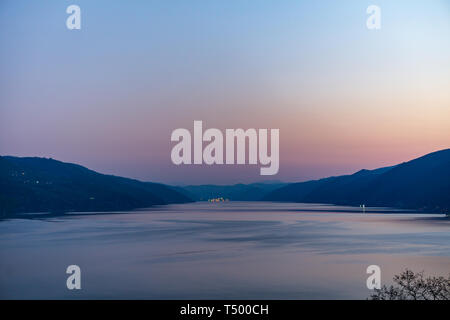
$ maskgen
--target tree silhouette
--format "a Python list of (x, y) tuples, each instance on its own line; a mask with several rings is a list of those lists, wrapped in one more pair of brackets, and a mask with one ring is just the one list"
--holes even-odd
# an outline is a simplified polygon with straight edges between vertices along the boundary
[(424, 272), (415, 273), (412, 271), (407, 269), (399, 275), (394, 276), (393, 280), (395, 284), (388, 287), (384, 286), (380, 289), (375, 289), (375, 293), (370, 296), (372, 300), (450, 300), (450, 273), (447, 278), (442, 276), (436, 277), (424, 277)]

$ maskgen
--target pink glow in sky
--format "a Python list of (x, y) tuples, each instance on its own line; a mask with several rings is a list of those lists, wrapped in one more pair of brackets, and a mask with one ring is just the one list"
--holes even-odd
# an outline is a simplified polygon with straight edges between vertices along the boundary
[(450, 7), (446, 1), (378, 1), (382, 11), (382, 28), (377, 31), (368, 30), (365, 24), (367, 3), (359, 1), (324, 1), (316, 3), (296, 1), (270, 2), (215, 1), (185, 2), (140, 2), (109, 5), (106, 1), (78, 1), (83, 17), (82, 30), (70, 31), (65, 28), (65, 2), (44, 1), (30, 4), (24, 1), (3, 1), (0, 10), (0, 155), (43, 156), (80, 164), (103, 173), (109, 173), (146, 180), (183, 184), (252, 182), (268, 178), (259, 176), (259, 166), (174, 166), (170, 159), (170, 133), (177, 128), (193, 129), (193, 120), (202, 120), (206, 128), (280, 128), (280, 172), (269, 179), (296, 181), (354, 172), (398, 163), (450, 146)]

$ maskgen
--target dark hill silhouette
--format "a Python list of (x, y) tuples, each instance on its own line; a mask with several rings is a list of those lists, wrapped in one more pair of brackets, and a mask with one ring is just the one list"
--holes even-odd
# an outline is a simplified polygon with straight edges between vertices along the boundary
[(191, 202), (189, 198), (168, 186), (161, 184), (143, 182), (111, 175), (104, 175), (88, 169), (79, 165), (43, 158), (24, 158), (4, 156), (0, 158), (0, 215), (7, 216), (15, 213), (38, 212), (94, 211), (126, 210), (164, 204)]
[(265, 201), (286, 201), (316, 203), (328, 203), (342, 205), (348, 205), (385, 206), (445, 212), (450, 209), (450, 149), (440, 150), (413, 160), (391, 167), (382, 168), (374, 170), (361, 170), (354, 174), (298, 183), (291, 184), (275, 190), (264, 197)]
[(369, 170), (361, 170), (353, 174), (297, 183), (286, 184), (281, 182), (267, 183), (239, 184), (229, 186), (209, 185), (174, 187), (97, 173), (79, 165), (43, 158), (0, 157), (0, 216), (9, 216), (16, 213), (37, 212), (100, 211), (126, 210), (173, 203), (182, 203), (219, 197), (237, 201), (274, 201), (320, 203), (328, 203), (340, 205), (348, 205), (385, 206), (443, 212), (448, 212), (450, 207), (450, 149), (444, 149), (395, 166)]
[(200, 201), (221, 197), (235, 201), (258, 201), (262, 200), (263, 196), (272, 191), (287, 184), (284, 183), (276, 181), (274, 182), (243, 184), (227, 185), (192, 185), (183, 187), (179, 187), (180, 192), (182, 192), (187, 196), (195, 200)]

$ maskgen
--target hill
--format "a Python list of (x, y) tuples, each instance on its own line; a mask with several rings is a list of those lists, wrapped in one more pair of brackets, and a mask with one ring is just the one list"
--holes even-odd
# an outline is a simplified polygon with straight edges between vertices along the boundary
[(450, 207), (450, 148), (431, 153), (416, 159), (393, 166), (374, 170), (362, 170), (350, 175), (341, 176), (312, 181), (290, 184), (273, 191), (266, 195), (262, 200), (269, 201), (287, 201), (313, 203), (328, 203), (342, 205), (349, 205), (384, 206), (435, 211), (448, 211)]
[(0, 216), (9, 216), (16, 213), (37, 212), (97, 211), (127, 210), (155, 205), (190, 202), (192, 200), (170, 187), (162, 184), (143, 182), (136, 180), (110, 175), (101, 174), (79, 165), (44, 158), (26, 157), (26, 158), (3, 156), (0, 160)]
[(198, 201), (202, 201), (214, 198), (223, 197), (223, 198), (235, 201), (260, 201), (267, 194), (272, 191), (285, 185), (285, 183), (279, 182), (266, 182), (264, 183), (238, 184), (232, 185), (192, 185), (183, 187), (179, 187), (179, 191), (184, 193), (187, 196)]

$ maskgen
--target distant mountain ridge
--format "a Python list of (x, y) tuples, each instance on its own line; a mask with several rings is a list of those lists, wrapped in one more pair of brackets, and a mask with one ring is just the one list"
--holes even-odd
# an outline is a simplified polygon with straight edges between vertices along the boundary
[(370, 170), (364, 169), (352, 174), (296, 183), (268, 182), (228, 185), (204, 185), (176, 187), (157, 183), (146, 182), (115, 176), (101, 174), (78, 165), (45, 158), (24, 158), (5, 156), (0, 156), (0, 217), (10, 216), (17, 213), (38, 212), (99, 211), (129, 210), (157, 205), (203, 201), (213, 198), (222, 197), (234, 201), (272, 201), (318, 203), (326, 203), (340, 205), (358, 205), (392, 207), (438, 212), (448, 212), (450, 207), (450, 148), (431, 153), (416, 159), (393, 166)]
[(361, 170), (351, 175), (340, 176), (311, 181), (290, 184), (273, 191), (262, 197), (266, 201), (281, 201), (315, 203), (327, 203), (341, 205), (349, 205), (384, 206), (425, 210), (441, 212), (448, 212), (450, 205), (450, 149), (444, 149), (395, 166), (369, 170)]
[(37, 212), (97, 211), (126, 210), (164, 204), (191, 202), (192, 200), (171, 187), (162, 184), (145, 182), (111, 175), (104, 175), (75, 164), (67, 163), (51, 159), (26, 157), (22, 158), (6, 156), (1, 156), (0, 161), (0, 216), (8, 216), (16, 213)]
[(183, 193), (190, 198), (199, 201), (204, 201), (209, 199), (221, 197), (234, 201), (259, 201), (263, 199), (264, 195), (274, 190), (286, 185), (286, 183), (280, 182), (264, 182), (260, 183), (241, 184), (229, 185), (194, 185), (179, 187), (177, 190)]

